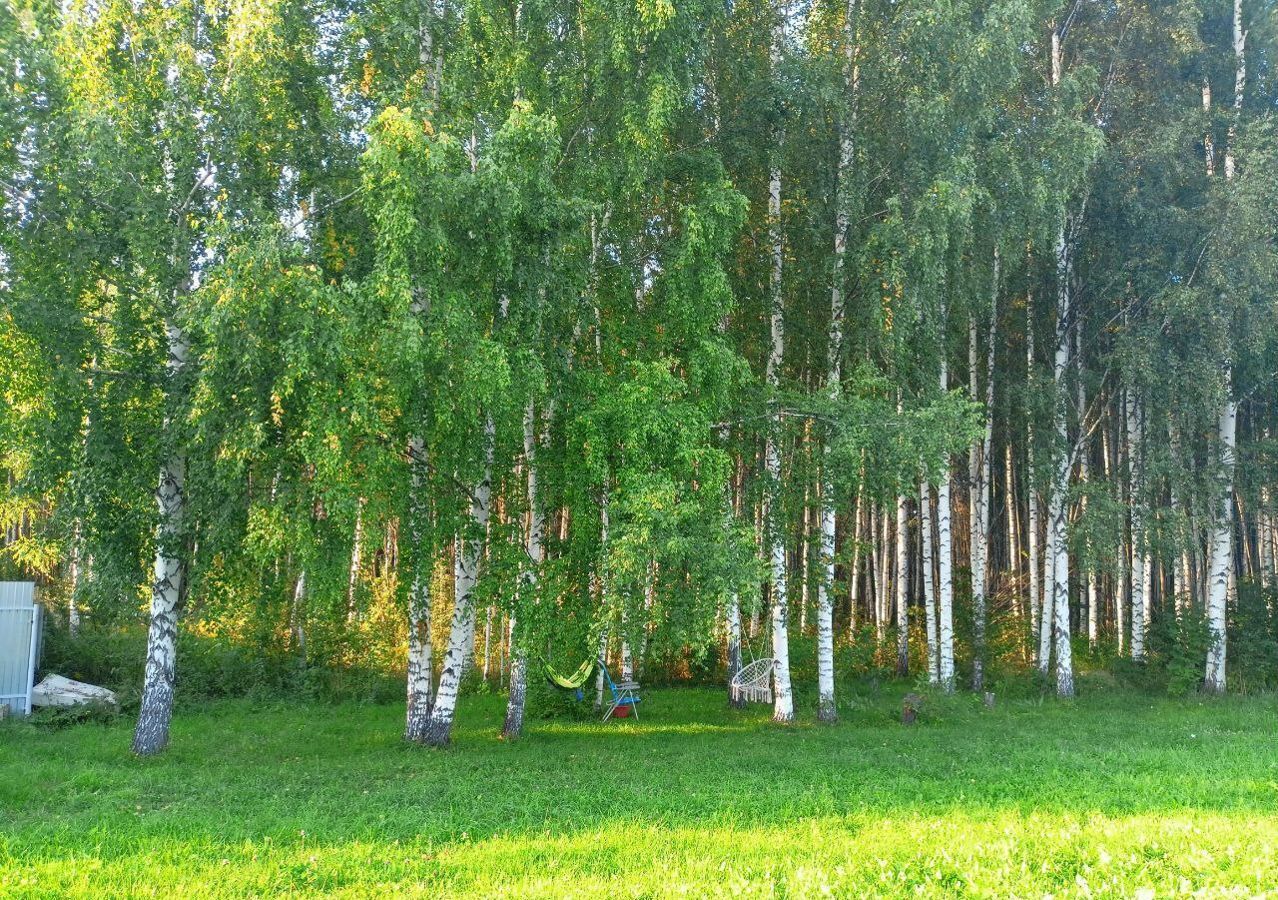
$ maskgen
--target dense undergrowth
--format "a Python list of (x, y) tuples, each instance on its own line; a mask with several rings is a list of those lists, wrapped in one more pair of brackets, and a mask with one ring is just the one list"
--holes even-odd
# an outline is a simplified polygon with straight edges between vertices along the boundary
[[(399, 656), (388, 646), (363, 654), (358, 646), (311, 656), (305, 663), (271, 635), (239, 639), (187, 630), (179, 634), (177, 703), (188, 708), (213, 700), (241, 698), (264, 701), (278, 698), (318, 702), (390, 702), (404, 696), (403, 670), (380, 661)], [(1110, 635), (1093, 651), (1082, 636), (1074, 640), (1074, 657), (1080, 671), (1143, 695), (1191, 696), (1201, 686), (1208, 634), (1201, 611), (1189, 608), (1176, 617), (1158, 617), (1149, 633), (1147, 659), (1137, 664), (1116, 652)], [(125, 713), (135, 710), (145, 656), (145, 630), (140, 623), (83, 629), (75, 638), (52, 619), (45, 635), (42, 672), (54, 672), (117, 690)], [(1244, 694), (1278, 689), (1278, 606), (1272, 593), (1244, 581), (1231, 611), (1228, 670), (1231, 690)], [(987, 685), (997, 693), (1026, 698), (1042, 695), (1050, 687), (1036, 672), (1026, 652), (1025, 623), (1006, 612), (993, 617), (988, 637)], [(896, 679), (895, 632), (889, 628), (879, 643), (872, 624), (862, 624), (852, 636), (844, 625), (836, 636), (836, 675), (876, 683)], [(647, 660), (641, 669), (644, 683), (663, 686), (711, 686), (724, 684), (723, 662), (717, 649), (683, 649)], [(794, 634), (791, 643), (791, 667), (800, 709), (815, 709), (816, 659), (814, 637)], [(971, 621), (962, 613), (955, 624), (959, 684), (970, 682)], [(531, 715), (570, 713), (571, 703), (535, 682), (530, 695)], [(911, 628), (910, 682), (926, 671), (923, 623), (915, 621)], [(465, 684), (466, 693), (502, 693), (505, 684), (494, 662), (487, 684), (474, 669)], [(566, 647), (554, 661), (564, 670), (574, 670), (590, 651)], [(769, 652), (766, 631), (747, 641), (746, 659)]]

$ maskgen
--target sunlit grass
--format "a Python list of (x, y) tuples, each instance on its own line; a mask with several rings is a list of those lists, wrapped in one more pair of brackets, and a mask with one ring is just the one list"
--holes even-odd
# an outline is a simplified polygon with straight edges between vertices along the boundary
[(640, 722), (534, 721), (524, 742), (498, 741), (499, 697), (469, 697), (452, 751), (407, 749), (399, 739), (402, 710), (396, 706), (271, 707), (229, 702), (178, 714), (171, 751), (161, 759), (138, 761), (128, 756), (129, 723), (44, 734), (23, 726), (0, 728), (0, 894), (8, 896), (240, 896), (276, 894), (601, 897), (706, 895), (1009, 896), (1261, 895), (1278, 890), (1278, 747), (1272, 698), (1176, 701), (1086, 692), (1076, 704), (1011, 700), (987, 711), (972, 697), (929, 700), (920, 724), (908, 729), (895, 720), (901, 691), (848, 687), (840, 726), (773, 727), (765, 709), (727, 710), (718, 691), (649, 691)]

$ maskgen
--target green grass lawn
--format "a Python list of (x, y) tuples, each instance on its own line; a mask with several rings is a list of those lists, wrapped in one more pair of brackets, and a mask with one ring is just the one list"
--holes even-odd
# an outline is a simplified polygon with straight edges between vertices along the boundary
[(466, 698), (453, 749), (441, 753), (402, 745), (400, 706), (267, 706), (228, 702), (178, 713), (168, 754), (145, 762), (128, 756), (129, 721), (46, 732), (22, 725), (0, 727), (0, 896), (42, 897), (124, 895), (555, 896), (603, 898), (634, 896), (1075, 896), (1278, 895), (1278, 741), (1273, 698), (1177, 701), (1093, 691), (1074, 704), (1008, 700), (987, 711), (970, 695), (931, 701), (918, 725), (903, 727), (897, 718), (901, 688), (849, 687), (839, 726), (774, 727), (761, 706), (742, 713), (726, 709), (719, 691), (680, 689), (649, 692), (639, 722), (534, 721), (525, 740), (509, 746), (495, 737), (503, 700), (490, 696)]

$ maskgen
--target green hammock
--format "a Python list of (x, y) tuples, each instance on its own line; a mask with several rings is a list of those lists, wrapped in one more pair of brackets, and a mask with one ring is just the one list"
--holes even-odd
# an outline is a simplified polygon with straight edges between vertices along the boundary
[(576, 672), (566, 677), (555, 671), (549, 662), (544, 661), (544, 666), (548, 679), (557, 686), (565, 690), (578, 690), (586, 683), (595, 666), (595, 660), (588, 660), (582, 664)]

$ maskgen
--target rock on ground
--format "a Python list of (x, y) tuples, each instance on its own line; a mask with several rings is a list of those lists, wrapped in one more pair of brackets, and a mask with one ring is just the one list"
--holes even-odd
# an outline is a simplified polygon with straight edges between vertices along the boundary
[(109, 689), (77, 681), (55, 674), (50, 674), (34, 687), (32, 693), (32, 705), (38, 707), (48, 706), (67, 707), (96, 702), (118, 705), (116, 694)]

